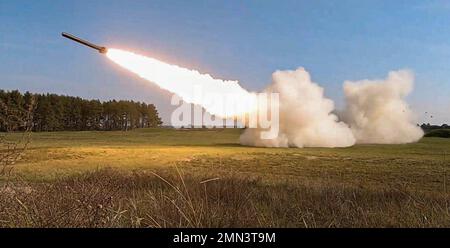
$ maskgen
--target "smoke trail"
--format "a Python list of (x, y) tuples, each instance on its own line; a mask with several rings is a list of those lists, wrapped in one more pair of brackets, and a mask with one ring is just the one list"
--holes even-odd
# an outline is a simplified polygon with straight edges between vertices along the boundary
[[(108, 49), (106, 54), (109, 59), (123, 67), (139, 75), (139, 76), (156, 84), (162, 88), (178, 95), (186, 102), (200, 105), (208, 111), (209, 113), (223, 117), (229, 117), (235, 115), (240, 115), (254, 110), (256, 100), (254, 94), (247, 91), (240, 86), (237, 81), (230, 81), (212, 78), (209, 74), (202, 74), (197, 71), (184, 68), (175, 65), (171, 65), (157, 60), (130, 52), (117, 49)], [(225, 109), (223, 105), (219, 105), (207, 98), (197, 96), (196, 88), (209, 95), (222, 96), (228, 95), (248, 104), (240, 104), (241, 108), (237, 110)]]
[[(266, 131), (260, 128), (247, 128), (240, 138), (240, 142), (245, 145), (275, 147), (344, 147), (359, 143), (403, 143), (414, 142), (420, 139), (423, 134), (422, 130), (413, 123), (413, 115), (404, 99), (410, 92), (413, 86), (413, 74), (407, 71), (391, 72), (386, 80), (365, 80), (357, 82), (344, 82), (344, 89), (347, 108), (343, 112), (343, 118), (347, 123), (340, 121), (334, 113), (334, 103), (329, 99), (325, 98), (323, 88), (311, 81), (310, 74), (301, 67), (294, 71), (278, 71), (273, 74), (273, 81), (264, 93), (279, 93), (279, 102), (275, 103), (279, 110), (279, 132), (277, 137), (272, 139), (264, 139), (261, 133)], [(262, 112), (258, 107), (258, 100), (256, 94), (247, 91), (240, 86), (237, 81), (229, 81), (212, 78), (210, 75), (168, 64), (155, 59), (116, 49), (108, 49), (107, 57), (116, 63), (167, 90), (181, 97), (185, 102), (197, 104), (206, 109), (209, 113), (222, 117), (236, 116), (241, 117), (251, 113)], [(195, 91), (196, 87), (200, 88), (208, 95), (222, 96), (226, 95), (231, 96), (234, 103), (238, 103), (239, 108), (230, 109), (223, 105), (219, 105), (207, 98), (196, 97)]]
[(274, 139), (261, 139), (261, 129), (246, 129), (240, 139), (241, 144), (255, 146), (278, 147), (344, 147), (353, 145), (355, 140), (351, 131), (345, 123), (339, 122), (337, 116), (331, 113), (334, 109), (334, 102), (324, 97), (324, 90), (311, 80), (309, 73), (302, 68), (292, 71), (278, 71), (273, 74), (273, 82), (265, 91), (269, 93), (279, 93), (279, 116), (280, 120), (278, 137)]
[(344, 83), (344, 92), (346, 100), (346, 109), (344, 113), (344, 119), (350, 126), (358, 143), (369, 143), (392, 144), (416, 142), (423, 136), (423, 131), (414, 122), (413, 114), (404, 99), (413, 89), (414, 76), (410, 71), (404, 70), (390, 72), (386, 80), (364, 80), (356, 82), (352, 82), (348, 81)]

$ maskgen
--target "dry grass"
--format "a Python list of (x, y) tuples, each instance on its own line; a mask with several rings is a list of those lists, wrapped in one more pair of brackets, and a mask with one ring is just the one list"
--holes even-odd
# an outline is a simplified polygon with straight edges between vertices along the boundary
[(0, 226), (11, 227), (367, 227), (450, 227), (448, 179), (450, 172), (450, 139), (424, 138), (418, 143), (402, 145), (359, 145), (347, 148), (328, 149), (324, 148), (281, 149), (245, 147), (237, 145), (240, 130), (198, 130), (186, 131), (163, 129), (147, 129), (129, 132), (74, 132), (34, 133), (31, 145), (24, 158), (15, 167), (13, 177), (0, 177)]
[(36, 183), (14, 181), (0, 190), (0, 226), (7, 227), (450, 227), (450, 194), (442, 192), (421, 192), (402, 186), (388, 186), (383, 189), (353, 185), (349, 186), (341, 184), (307, 182), (267, 184), (255, 177), (245, 177), (234, 174), (217, 177), (217, 175), (184, 174), (178, 170), (156, 173), (141, 171), (137, 173), (111, 169), (105, 169), (51, 182)]

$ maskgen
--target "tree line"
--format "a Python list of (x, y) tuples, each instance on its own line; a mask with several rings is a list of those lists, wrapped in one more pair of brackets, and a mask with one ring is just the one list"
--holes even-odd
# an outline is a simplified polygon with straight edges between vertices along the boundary
[[(121, 101), (112, 100), (103, 102), (98, 100), (88, 100), (77, 97), (53, 94), (35, 94), (28, 92), (23, 94), (16, 90), (12, 91), (8, 91), (0, 90), (0, 131), (19, 131), (27, 126), (31, 126), (31, 130), (36, 131), (71, 131), (94, 130), (129, 130), (137, 128), (156, 127), (162, 124), (155, 105), (142, 102), (129, 101), (119, 100)], [(32, 116), (32, 118), (25, 118), (28, 116)]]
[(445, 124), (439, 125), (430, 125), (430, 123), (425, 124), (424, 122), (421, 126), (420, 124), (420, 126), (425, 133), (432, 132), (430, 131), (437, 130), (446, 129), (450, 129), (450, 125), (443, 123)]

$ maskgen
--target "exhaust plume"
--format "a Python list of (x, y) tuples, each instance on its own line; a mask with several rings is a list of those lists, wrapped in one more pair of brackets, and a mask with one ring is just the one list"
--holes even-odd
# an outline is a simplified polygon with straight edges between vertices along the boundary
[(353, 145), (355, 141), (353, 134), (346, 124), (338, 121), (338, 117), (331, 112), (335, 109), (333, 101), (324, 97), (324, 89), (312, 81), (308, 72), (303, 68), (299, 68), (294, 71), (278, 71), (273, 74), (273, 82), (266, 90), (267, 93), (279, 93), (279, 134), (277, 138), (273, 139), (261, 139), (261, 135), (262, 129), (246, 129), (240, 138), (241, 144), (253, 146), (280, 147), (344, 147)]
[(343, 116), (344, 120), (349, 124), (358, 144), (359, 143), (396, 144), (415, 142), (419, 140), (423, 135), (422, 129), (415, 124), (413, 114), (404, 98), (412, 91), (414, 78), (413, 73), (407, 70), (391, 71), (385, 80), (364, 80), (355, 82), (347, 81), (343, 85), (346, 102), (346, 109)]
[[(212, 78), (209, 74), (202, 74), (195, 70), (191, 70), (174, 65), (169, 64), (155, 59), (119, 49), (108, 49), (106, 55), (109, 59), (123, 67), (137, 74), (141, 77), (158, 85), (158, 86), (175, 94), (182, 98), (185, 102), (199, 105), (206, 109), (209, 113), (222, 117), (230, 117), (244, 114), (253, 111), (257, 107), (256, 98), (254, 94), (247, 91), (240, 86), (237, 81), (233, 81), (217, 79)], [(228, 95), (246, 102), (246, 104), (242, 104), (240, 109), (225, 109), (224, 106), (215, 103), (204, 97), (198, 96), (197, 88), (198, 89), (209, 95), (222, 96)]]
[[(239, 85), (237, 81), (230, 81), (212, 78), (209, 74), (202, 74), (196, 71), (165, 63), (158, 60), (118, 49), (108, 49), (106, 53), (107, 57), (116, 63), (182, 98), (185, 102), (200, 105), (211, 114), (220, 117), (235, 117), (248, 126), (245, 118), (251, 113), (259, 113), (263, 110), (275, 107), (279, 110), (278, 137), (267, 139), (262, 135), (266, 130), (260, 126), (256, 128), (247, 128), (241, 136), (240, 141), (242, 145), (273, 147), (344, 147), (351, 146), (357, 143), (378, 143), (389, 144), (414, 142), (419, 140), (423, 135), (422, 130), (414, 124), (413, 114), (404, 99), (412, 91), (414, 78), (411, 72), (403, 70), (389, 73), (386, 80), (366, 80), (355, 82), (348, 81), (344, 83), (344, 91), (346, 102), (346, 108), (343, 112), (342, 117), (345, 122), (339, 120), (338, 116), (334, 114), (335, 110), (333, 101), (324, 96), (324, 89), (312, 81), (308, 72), (302, 68), (292, 71), (276, 71), (272, 76), (272, 83), (263, 93), (279, 93), (278, 101), (269, 106), (265, 105), (261, 106), (256, 93), (248, 92)], [(231, 96), (232, 102), (239, 107), (230, 109), (223, 105), (217, 105), (211, 98), (222, 97), (226, 95)], [(205, 92), (209, 97), (196, 97), (195, 87)]]

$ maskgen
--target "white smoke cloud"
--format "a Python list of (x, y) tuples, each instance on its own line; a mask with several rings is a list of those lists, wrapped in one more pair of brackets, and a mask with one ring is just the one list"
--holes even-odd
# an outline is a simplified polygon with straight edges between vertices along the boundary
[(279, 134), (277, 138), (273, 139), (261, 139), (261, 133), (263, 130), (259, 128), (249, 128), (244, 131), (240, 138), (240, 144), (254, 146), (277, 147), (344, 147), (353, 145), (355, 141), (353, 134), (346, 124), (338, 121), (338, 117), (331, 113), (334, 109), (334, 105), (333, 101), (324, 97), (324, 90), (318, 85), (311, 81), (310, 74), (301, 67), (294, 71), (278, 71), (273, 74), (273, 82), (265, 91), (268, 93), (279, 93)]
[[(278, 136), (270, 135), (271, 139), (264, 138), (266, 131), (260, 124), (259, 128), (247, 128), (240, 138), (241, 144), (255, 146), (280, 147), (344, 147), (351, 146), (357, 143), (378, 143), (389, 144), (406, 143), (418, 141), (423, 135), (422, 131), (414, 122), (414, 116), (404, 98), (412, 91), (414, 78), (412, 73), (405, 70), (390, 72), (386, 80), (366, 80), (344, 83), (344, 93), (346, 100), (346, 109), (342, 112), (343, 122), (336, 116), (333, 101), (324, 97), (324, 89), (317, 84), (311, 81), (309, 73), (302, 68), (292, 71), (278, 71), (273, 74), (273, 81), (264, 93), (278, 93), (279, 101), (269, 106), (261, 106), (256, 94), (248, 91), (243, 88), (235, 81), (216, 79), (207, 74), (173, 65), (148, 57), (117, 49), (108, 49), (107, 57), (116, 63), (163, 88), (180, 96), (183, 101), (200, 105), (210, 113), (220, 117), (237, 117), (258, 112), (259, 118), (262, 109), (272, 110), (274, 106), (279, 110), (275, 116), (279, 118), (275, 130)], [(196, 97), (195, 87), (201, 88), (210, 97)], [(230, 101), (223, 104), (216, 104), (214, 99), (221, 99), (225, 94)], [(230, 109), (222, 108), (225, 106), (238, 106)], [(247, 118), (242, 118), (244, 123)]]
[(344, 92), (346, 100), (346, 109), (343, 116), (344, 120), (348, 123), (358, 143), (397, 144), (415, 142), (419, 140), (423, 135), (422, 129), (415, 124), (413, 114), (404, 98), (412, 91), (413, 87), (414, 76), (412, 72), (404, 70), (390, 72), (386, 80), (365, 80), (354, 82), (346, 81), (344, 84)]
[(346, 109), (341, 111), (344, 122), (339, 120), (335, 113), (333, 101), (324, 97), (324, 90), (317, 84), (311, 81), (309, 73), (302, 68), (292, 71), (278, 71), (273, 74), (273, 82), (265, 91), (269, 93), (279, 93), (279, 136), (274, 139), (261, 139), (261, 128), (246, 129), (239, 139), (242, 145), (276, 147), (345, 147), (360, 143), (395, 144), (417, 142), (423, 135), (423, 131), (414, 123), (414, 116), (404, 98), (413, 90), (414, 75), (409, 71), (403, 70), (390, 72), (386, 80), (364, 80), (355, 82), (345, 81), (344, 86), (344, 91), (346, 102)]

